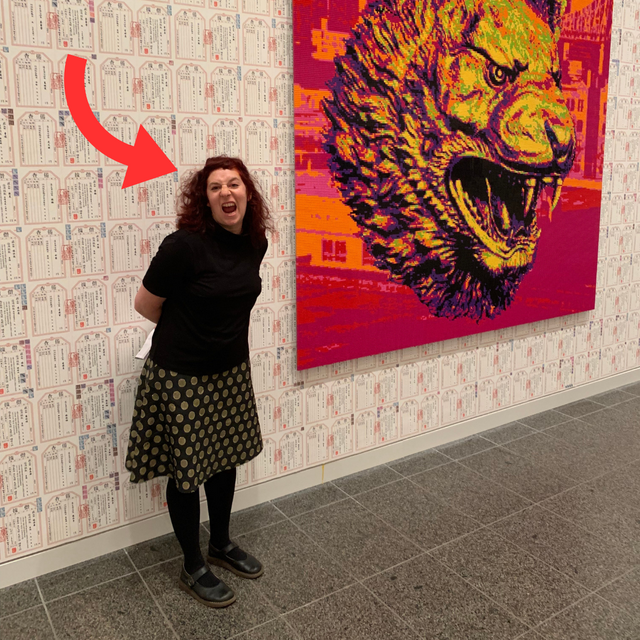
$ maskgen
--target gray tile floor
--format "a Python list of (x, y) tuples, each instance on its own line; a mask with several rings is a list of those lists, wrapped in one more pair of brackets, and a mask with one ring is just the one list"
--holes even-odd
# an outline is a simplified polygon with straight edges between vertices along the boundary
[[(139, 640), (152, 639), (333, 640), (402, 640), (416, 638), (447, 640), (640, 640), (640, 383), (515, 422), (475, 436), (232, 515), (232, 536), (265, 563), (265, 575), (256, 581), (241, 580), (221, 569), (218, 574), (236, 590), (237, 602), (226, 610), (209, 610), (175, 587), (181, 561), (173, 534), (0, 591), (0, 635), (1, 639)], [(204, 547), (208, 532), (205, 524), (201, 530)]]

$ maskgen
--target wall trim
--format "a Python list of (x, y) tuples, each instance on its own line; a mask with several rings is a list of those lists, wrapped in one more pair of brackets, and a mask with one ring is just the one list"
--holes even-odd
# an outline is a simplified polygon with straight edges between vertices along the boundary
[[(640, 381), (640, 367), (628, 371), (559, 392), (482, 416), (460, 422), (380, 447), (262, 483), (238, 490), (234, 502), (234, 512), (253, 506), (357, 472), (466, 437), (548, 410), (626, 385)], [(0, 566), (0, 589), (122, 549), (160, 536), (172, 531), (168, 512), (129, 524), (4, 563)], [(202, 520), (207, 521), (206, 508), (202, 508)]]

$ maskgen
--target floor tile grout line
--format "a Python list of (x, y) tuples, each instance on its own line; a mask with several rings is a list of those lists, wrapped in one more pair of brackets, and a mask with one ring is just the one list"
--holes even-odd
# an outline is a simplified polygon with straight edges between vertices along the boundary
[(538, 630), (545, 624), (559, 617), (565, 612), (573, 607), (574, 607), (596, 594), (594, 592), (590, 592), (584, 596), (550, 616), (550, 617), (542, 621), (534, 627), (532, 627), (532, 631), (538, 633)]
[(54, 640), (58, 640), (58, 635), (52, 620), (51, 615), (47, 606), (47, 603), (45, 602), (43, 594), (37, 578), (35, 578), (34, 581), (38, 590), (43, 606), (53, 634)]
[(64, 594), (64, 595), (53, 598), (47, 601), (46, 604), (51, 604), (58, 601), (71, 596), (75, 596), (91, 590), (108, 584), (116, 581), (122, 578), (133, 575), (137, 572), (135, 570), (109, 579), (102, 582), (91, 585), (82, 589)]
[(229, 636), (225, 636), (223, 640), (234, 640), (238, 638), (241, 638), (248, 633), (266, 626), (273, 623), (273, 622), (282, 618), (285, 625), (286, 623), (283, 618), (283, 614), (276, 615), (276, 617), (259, 624), (250, 628), (244, 630), (240, 632)]
[(177, 640), (181, 640), (173, 625), (168, 618), (163, 608), (161, 607), (159, 602), (139, 570), (138, 569), (129, 555), (127, 549), (124, 549), (125, 553), (134, 567), (135, 571), (147, 590), (153, 601), (156, 606), (160, 612), (166, 624)]
[(375, 600), (379, 602), (389, 611), (390, 611), (395, 618), (399, 620), (414, 633), (416, 639), (420, 638), (421, 636), (420, 632), (417, 630), (406, 620), (396, 611), (381, 598), (374, 593), (362, 580), (358, 580), (358, 584), (368, 592)]
[(527, 622), (505, 605), (499, 602), (492, 596), (481, 589), (459, 573), (431, 554), (431, 552), (427, 552), (430, 558), (464, 582), (475, 591), (479, 593), (506, 614), (524, 625), (527, 629), (524, 633), (528, 632), (533, 628), (532, 624)]
[(42, 606), (45, 604), (41, 601), (40, 603), (12, 613), (5, 615), (0, 615), (0, 623), (3, 621), (16, 616), (22, 614), (26, 613)]

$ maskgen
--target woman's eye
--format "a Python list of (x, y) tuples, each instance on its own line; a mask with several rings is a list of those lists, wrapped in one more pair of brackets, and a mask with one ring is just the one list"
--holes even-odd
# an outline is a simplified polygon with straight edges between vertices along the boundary
[(494, 86), (498, 87), (503, 86), (510, 81), (511, 77), (511, 72), (507, 69), (498, 65), (494, 64), (490, 64), (488, 68), (487, 74), (489, 83)]

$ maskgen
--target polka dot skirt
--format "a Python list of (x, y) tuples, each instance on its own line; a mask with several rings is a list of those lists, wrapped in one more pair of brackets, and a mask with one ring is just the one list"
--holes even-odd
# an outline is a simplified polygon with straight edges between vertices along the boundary
[(180, 492), (193, 492), (213, 474), (245, 463), (257, 456), (262, 450), (262, 440), (251, 379), (250, 364), (248, 360), (230, 370), (218, 374), (199, 376), (188, 376), (165, 370), (147, 359), (142, 371), (135, 404), (126, 460), (126, 467), (131, 473), (131, 482), (144, 482), (159, 476), (173, 477)]

